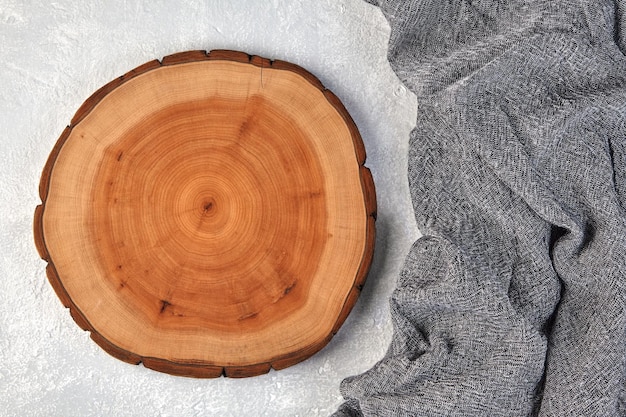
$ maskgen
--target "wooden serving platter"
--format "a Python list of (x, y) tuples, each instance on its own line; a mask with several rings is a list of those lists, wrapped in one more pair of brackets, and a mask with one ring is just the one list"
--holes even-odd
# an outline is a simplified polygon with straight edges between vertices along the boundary
[(371, 264), (374, 246), (375, 192), (371, 173), (365, 166), (365, 150), (357, 128), (338, 98), (302, 67), (232, 51), (188, 51), (149, 62), (103, 86), (82, 105), (53, 148), (40, 180), (41, 204), (35, 210), (34, 237), (40, 256), (48, 262), (47, 275), (53, 288), (78, 325), (91, 333), (92, 339), (106, 351), (121, 360), (171, 374), (198, 377), (247, 377), (290, 366), (319, 351), (335, 335), (356, 301)]

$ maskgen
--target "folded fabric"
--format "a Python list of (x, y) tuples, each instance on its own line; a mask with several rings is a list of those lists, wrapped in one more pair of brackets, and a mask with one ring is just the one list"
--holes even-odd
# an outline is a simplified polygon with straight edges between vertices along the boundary
[(417, 224), (424, 236), (411, 249), (390, 302), (394, 333), (387, 355), (369, 371), (342, 381), (341, 390), (346, 400), (334, 416), (626, 416), (626, 55), (626, 3), (600, 0), (559, 1), (383, 0), (376, 2), (391, 25), (388, 58), (396, 74), (418, 97), (418, 117), (410, 142), (408, 177)]

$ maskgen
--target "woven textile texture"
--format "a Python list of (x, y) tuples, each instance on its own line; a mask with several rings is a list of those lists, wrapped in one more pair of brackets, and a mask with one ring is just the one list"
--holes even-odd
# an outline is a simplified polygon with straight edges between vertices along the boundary
[(395, 333), (385, 357), (369, 371), (342, 381), (341, 390), (346, 400), (334, 416), (626, 416), (626, 56), (626, 2), (607, 1), (382, 0), (377, 3), (391, 25), (388, 58), (396, 74), (418, 96), (417, 124), (410, 138), (408, 176), (417, 224), (424, 235), (412, 247), (390, 302)]

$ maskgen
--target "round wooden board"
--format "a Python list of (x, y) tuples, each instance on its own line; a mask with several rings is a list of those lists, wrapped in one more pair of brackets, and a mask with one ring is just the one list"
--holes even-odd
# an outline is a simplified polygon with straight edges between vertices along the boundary
[(105, 350), (121, 360), (172, 374), (197, 377), (252, 376), (293, 365), (320, 350), (336, 333), (356, 301), (371, 264), (374, 244), (375, 194), (371, 173), (365, 166), (365, 150), (357, 128), (341, 102), (310, 73), (293, 64), (230, 51), (188, 51), (146, 63), (99, 89), (82, 105), (54, 147), (42, 174), (40, 189), (42, 204), (35, 209), (34, 238), (41, 257), (48, 262), (47, 273), (50, 283), (79, 326), (91, 332), (92, 339)]

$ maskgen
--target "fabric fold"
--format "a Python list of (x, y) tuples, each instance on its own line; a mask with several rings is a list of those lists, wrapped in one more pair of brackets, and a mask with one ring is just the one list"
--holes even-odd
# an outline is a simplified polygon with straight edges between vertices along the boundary
[(335, 416), (457, 415), (462, 416), (626, 416), (626, 214), (624, 202), (626, 155), (626, 58), (623, 53), (623, 4), (610, 1), (493, 1), (381, 0), (377, 3), (391, 26), (388, 57), (394, 71), (418, 97), (418, 118), (410, 139), (408, 178), (417, 224), (423, 234), (410, 251), (389, 304), (395, 332), (385, 357), (366, 373), (345, 379), (340, 388), (346, 400)]

